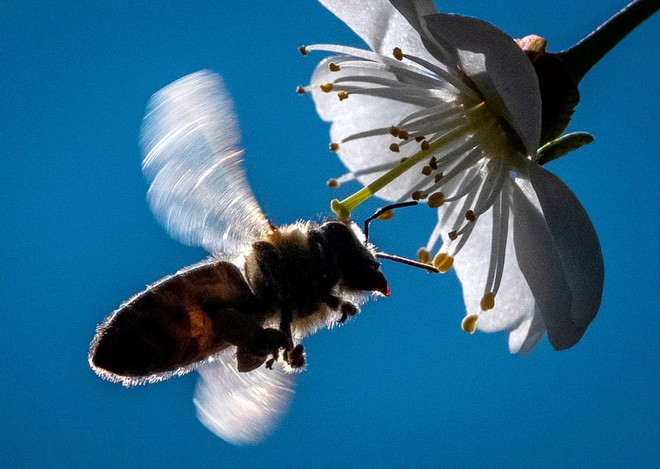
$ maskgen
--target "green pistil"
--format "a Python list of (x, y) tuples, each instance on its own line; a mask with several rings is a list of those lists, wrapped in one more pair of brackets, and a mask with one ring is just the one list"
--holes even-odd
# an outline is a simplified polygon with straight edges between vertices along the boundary
[(405, 160), (382, 176), (352, 195), (341, 201), (334, 199), (331, 203), (331, 209), (340, 219), (345, 221), (350, 218), (350, 214), (357, 206), (365, 201), (381, 189), (393, 181), (410, 168), (426, 158), (432, 151), (433, 146), (428, 150), (419, 152)]
[(446, 134), (431, 144), (428, 149), (422, 150), (407, 158), (398, 165), (374, 181), (355, 193), (341, 201), (335, 199), (331, 201), (331, 209), (337, 216), (341, 220), (347, 221), (350, 217), (351, 212), (359, 205), (400, 176), (405, 172), (417, 164), (427, 159), (440, 148), (451, 143), (468, 132), (475, 130), (479, 127), (488, 114), (486, 113), (479, 113), (478, 109), (474, 109), (475, 113), (467, 124), (459, 126)]

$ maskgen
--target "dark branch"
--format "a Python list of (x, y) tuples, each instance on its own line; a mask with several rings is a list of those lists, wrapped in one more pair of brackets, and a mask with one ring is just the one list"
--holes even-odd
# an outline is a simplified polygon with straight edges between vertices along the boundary
[[(658, 10), (660, 6), (660, 0), (635, 0), (629, 4), (586, 37), (569, 49), (557, 54), (568, 66), (576, 85), (586, 75), (589, 70), (629, 33)], [(653, 60), (650, 55), (648, 60)]]

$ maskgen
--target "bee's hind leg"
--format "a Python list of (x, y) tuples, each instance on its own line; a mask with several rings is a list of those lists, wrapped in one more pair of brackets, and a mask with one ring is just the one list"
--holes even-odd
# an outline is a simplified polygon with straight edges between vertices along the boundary
[(281, 317), (279, 330), (287, 336), (290, 345), (284, 350), (284, 360), (293, 368), (299, 368), (303, 366), (305, 362), (305, 354), (303, 344), (297, 344), (294, 348), (291, 331), (292, 313), (291, 308), (282, 306)]
[(237, 350), (236, 355), (239, 372), (249, 372), (259, 367), (265, 363), (267, 368), (271, 368), (276, 358), (279, 354), (279, 349), (291, 349), (290, 338), (280, 330), (271, 328), (260, 329), (260, 328), (249, 341), (245, 341), (237, 344)]

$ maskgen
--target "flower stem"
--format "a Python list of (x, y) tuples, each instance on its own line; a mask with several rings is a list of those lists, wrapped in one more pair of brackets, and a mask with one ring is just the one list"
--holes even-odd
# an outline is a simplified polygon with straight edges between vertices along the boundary
[(572, 76), (576, 84), (586, 75), (588, 71), (628, 34), (653, 14), (660, 8), (660, 0), (634, 0), (591, 33), (572, 47), (567, 50), (557, 54), (569, 67)]

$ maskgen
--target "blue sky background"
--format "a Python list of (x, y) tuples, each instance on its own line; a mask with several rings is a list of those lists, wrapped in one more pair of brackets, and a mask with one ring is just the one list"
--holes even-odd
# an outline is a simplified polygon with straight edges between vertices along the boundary
[[(509, 356), (505, 334), (467, 336), (459, 329), (464, 307), (455, 275), (434, 276), (393, 263), (383, 264), (393, 295), (370, 303), (345, 327), (318, 333), (306, 341), (309, 369), (301, 375), (292, 408), (274, 434), (258, 447), (233, 447), (213, 435), (196, 420), (192, 399), (195, 373), (155, 385), (126, 389), (99, 379), (87, 366), (87, 349), (97, 323), (144, 285), (202, 258), (205, 252), (173, 242), (151, 215), (145, 199), (147, 185), (140, 171), (139, 129), (147, 100), (154, 91), (184, 75), (205, 67), (221, 73), (233, 97), (242, 130), (248, 176), (265, 213), (277, 224), (329, 216), (329, 199), (350, 194), (357, 186), (343, 186), (338, 192), (325, 188), (325, 181), (343, 170), (327, 149), (328, 127), (317, 118), (310, 98), (295, 95), (295, 86), (306, 82), (321, 54), (301, 58), (296, 49), (300, 44), (324, 42), (361, 44), (346, 27), (314, 1), (208, 2), (41, 2), (8, 0), (0, 6), (0, 311), (0, 466), (108, 466), (197, 467), (436, 466), (659, 466), (660, 378), (658, 336), (659, 254), (658, 165), (658, 18), (653, 18), (628, 37), (582, 81), (582, 100), (569, 129), (594, 133), (597, 142), (547, 167), (570, 185), (587, 209), (600, 237), (607, 270), (602, 309), (582, 341), (571, 350), (555, 353), (545, 339), (526, 357)], [(442, 10), (482, 17), (517, 38), (534, 32), (548, 38), (550, 51), (569, 47), (623, 5), (623, 0), (492, 1), (442, 1)], [(371, 240), (384, 250), (410, 256), (425, 242), (436, 217), (422, 208), (400, 211), (391, 222), (374, 224)], [(354, 213), (361, 220), (380, 204), (374, 200)]]

